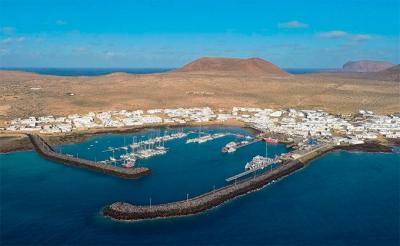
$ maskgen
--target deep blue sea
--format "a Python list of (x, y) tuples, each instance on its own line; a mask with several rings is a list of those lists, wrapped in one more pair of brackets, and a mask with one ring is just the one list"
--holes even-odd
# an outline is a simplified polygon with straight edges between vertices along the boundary
[(104, 75), (116, 72), (124, 72), (132, 74), (147, 74), (167, 72), (168, 71), (173, 70), (173, 68), (0, 68), (0, 70), (11, 70), (31, 72), (48, 75), (65, 76), (93, 76)]
[[(52, 75), (63, 76), (95, 76), (108, 74), (116, 72), (124, 72), (132, 74), (143, 74), (160, 73), (170, 71), (176, 68), (0, 68), (0, 70), (12, 70), (32, 72), (40, 74)], [(294, 74), (301, 74), (314, 73), (322, 71), (326, 71), (324, 69), (306, 68), (302, 69), (296, 68), (283, 69), (288, 72)]]
[[(221, 147), (237, 136), (229, 136), (202, 144), (185, 144), (185, 138), (166, 143), (169, 154), (137, 162), (142, 166), (153, 168), (153, 174), (137, 180), (126, 180), (86, 170), (69, 167), (43, 159), (33, 151), (0, 154), (0, 245), (27, 244), (62, 245), (114, 245), (118, 244), (143, 245), (175, 244), (182, 245), (316, 245), (399, 245), (400, 169), (400, 153), (358, 153), (341, 151), (333, 152), (313, 161), (309, 166), (287, 177), (260, 190), (239, 198), (199, 215), (170, 219), (163, 219), (130, 223), (113, 221), (102, 217), (99, 212), (102, 207), (116, 201), (126, 201), (138, 204), (148, 204), (150, 196), (153, 204), (184, 199), (187, 193), (193, 196), (223, 185), (225, 178), (244, 169), (244, 165), (253, 155), (265, 153), (265, 145), (261, 142), (241, 149), (231, 154), (220, 154)], [(149, 130), (135, 134), (117, 135), (108, 134), (96, 136), (79, 144), (58, 146), (59, 151), (97, 160), (106, 158), (111, 154), (103, 151), (110, 146), (122, 146), (129, 143), (134, 135), (139, 139), (159, 134), (157, 130)], [(201, 131), (239, 133), (247, 136), (252, 134), (240, 128), (201, 128)], [(268, 145), (268, 156), (288, 151), (283, 145)]]

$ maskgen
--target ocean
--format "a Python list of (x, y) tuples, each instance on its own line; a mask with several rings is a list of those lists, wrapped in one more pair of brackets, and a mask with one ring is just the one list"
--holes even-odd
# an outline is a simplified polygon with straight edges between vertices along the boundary
[[(62, 76), (93, 76), (104, 75), (116, 72), (124, 72), (132, 74), (145, 74), (160, 73), (174, 70), (176, 68), (0, 68), (0, 70), (12, 70), (21, 71), (32, 72), (40, 74)], [(325, 69), (306, 68), (302, 69), (294, 68), (283, 69), (292, 74), (303, 74), (314, 73), (327, 70)]]
[(104, 75), (116, 72), (124, 72), (132, 74), (147, 74), (167, 72), (168, 71), (173, 70), (173, 68), (0, 68), (0, 70), (14, 70), (19, 71), (32, 72), (40, 74), (50, 75), (63, 76), (95, 76)]
[[(399, 245), (400, 169), (400, 153), (369, 153), (340, 151), (332, 152), (313, 161), (305, 168), (260, 190), (238, 198), (202, 214), (186, 217), (135, 222), (118, 222), (102, 217), (99, 212), (102, 207), (116, 201), (125, 201), (137, 204), (148, 204), (151, 197), (153, 204), (185, 199), (187, 194), (191, 197), (223, 185), (225, 178), (243, 169), (244, 164), (255, 154), (265, 155), (266, 148), (262, 142), (243, 148), (232, 154), (221, 154), (220, 149), (228, 142), (236, 139), (235, 134), (202, 144), (185, 144), (185, 138), (165, 143), (169, 150), (168, 154), (145, 160), (139, 160), (138, 165), (152, 168), (153, 174), (137, 180), (127, 180), (67, 166), (43, 159), (32, 151), (17, 152), (0, 155), (0, 241), (2, 245), (40, 244), (45, 245), (92, 245), (96, 244), (107, 245), (123, 244), (146, 245), (174, 244), (179, 245), (320, 245)], [(82, 143), (58, 146), (57, 150), (89, 159), (103, 160), (110, 156), (111, 152), (102, 152), (110, 146), (121, 146), (131, 143), (133, 135), (138, 139), (162, 134), (163, 130), (148, 130), (140, 133), (120, 135), (110, 134), (97, 135)], [(196, 136), (199, 131), (252, 135), (246, 130), (234, 127), (224, 128), (212, 128), (188, 128), (183, 130), (194, 132), (191, 137)], [(282, 145), (268, 145), (268, 155), (272, 156), (289, 151)]]

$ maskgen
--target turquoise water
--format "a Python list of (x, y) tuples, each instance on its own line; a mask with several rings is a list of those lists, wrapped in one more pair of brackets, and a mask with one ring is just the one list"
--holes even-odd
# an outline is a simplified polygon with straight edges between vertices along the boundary
[[(221, 155), (220, 148), (235, 136), (230, 136), (200, 145), (184, 145), (184, 139), (168, 143), (170, 151), (167, 155), (139, 162), (139, 165), (151, 167), (154, 171), (151, 175), (138, 180), (125, 180), (58, 164), (43, 159), (34, 152), (19, 152), (0, 155), (1, 209), (0, 237), (2, 245), (17, 244), (149, 244), (153, 245), (162, 244), (294, 244), (300, 245), (321, 244), (346, 245), (350, 244), (395, 245), (399, 243), (399, 214), (400, 154), (332, 152), (314, 161), (306, 168), (261, 190), (239, 198), (203, 214), (188, 217), (130, 223), (122, 223), (103, 218), (99, 214), (101, 207), (119, 200), (145, 204), (151, 196), (153, 204), (169, 201), (185, 199), (187, 193), (193, 196), (224, 184), (224, 178), (243, 169), (244, 163), (255, 154), (263, 154), (265, 150), (262, 143), (244, 148), (233, 154)], [(79, 152), (83, 156), (89, 153), (88, 147), (97, 141), (96, 153), (102, 153), (102, 147), (122, 145), (124, 136), (102, 135), (80, 144), (63, 146), (61, 150), (71, 153)], [(287, 151), (282, 145), (268, 146), (270, 155)], [(213, 128), (212, 131), (247, 132), (237, 128)]]

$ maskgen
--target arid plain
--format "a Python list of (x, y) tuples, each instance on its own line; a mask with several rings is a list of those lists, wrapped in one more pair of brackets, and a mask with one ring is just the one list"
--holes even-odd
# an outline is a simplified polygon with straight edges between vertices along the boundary
[(347, 113), (362, 108), (382, 113), (387, 113), (400, 111), (399, 96), (399, 83), (395, 82), (331, 76), (322, 74), (278, 76), (249, 75), (214, 73), (171, 72), (161, 74), (137, 75), (118, 73), (103, 76), (85, 77), (65, 77), (41, 75), (21, 72), (0, 71), (0, 118), (2, 122), (18, 117), (38, 116), (51, 114), (56, 115), (64, 115), (74, 113), (84, 113), (93, 111), (179, 107), (208, 106), (218, 108), (229, 108), (233, 106), (250, 106), (276, 108), (283, 108), (322, 109), (335, 113)]

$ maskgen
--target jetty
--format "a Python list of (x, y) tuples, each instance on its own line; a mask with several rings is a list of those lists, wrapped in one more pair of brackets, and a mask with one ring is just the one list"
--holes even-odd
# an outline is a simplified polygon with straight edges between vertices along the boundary
[(141, 167), (127, 168), (119, 167), (99, 162), (92, 161), (78, 158), (68, 155), (66, 155), (55, 152), (53, 148), (42, 138), (38, 135), (34, 134), (27, 134), (35, 149), (37, 153), (47, 159), (61, 163), (70, 166), (88, 169), (106, 174), (129, 179), (136, 179), (151, 173), (150, 169), (145, 167)]
[(137, 220), (172, 217), (196, 214), (217, 206), (227, 201), (236, 197), (258, 189), (273, 181), (288, 175), (304, 167), (306, 162), (315, 158), (333, 149), (333, 145), (326, 144), (303, 155), (301, 160), (293, 160), (283, 163), (276, 168), (258, 175), (223, 187), (203, 194), (193, 198), (170, 203), (154, 205), (134, 205), (124, 202), (117, 202), (103, 208), (102, 212), (104, 216), (119, 220)]
[(242, 143), (244, 142), (240, 142), (237, 146), (236, 144), (235, 148), (238, 149), (252, 144), (262, 141), (262, 138), (257, 137), (253, 139), (254, 140), (249, 141)]

